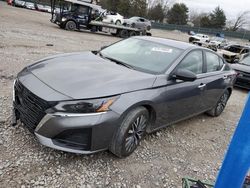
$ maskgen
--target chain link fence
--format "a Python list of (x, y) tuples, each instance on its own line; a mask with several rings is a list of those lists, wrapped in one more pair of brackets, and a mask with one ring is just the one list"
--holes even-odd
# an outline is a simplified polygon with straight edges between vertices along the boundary
[(223, 33), (226, 37), (230, 37), (244, 39), (250, 40), (250, 31), (239, 32), (227, 31), (219, 29), (209, 28), (191, 27), (192, 26), (182, 25), (169, 24), (155, 23), (153, 21), (152, 26), (152, 27), (156, 29), (173, 30), (178, 30), (184, 32), (194, 31), (196, 33), (200, 33), (212, 35), (216, 35), (218, 33)]

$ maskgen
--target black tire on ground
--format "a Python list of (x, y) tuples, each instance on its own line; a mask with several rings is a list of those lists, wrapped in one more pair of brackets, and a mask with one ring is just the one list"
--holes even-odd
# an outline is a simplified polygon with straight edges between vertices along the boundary
[(147, 28), (147, 31), (149, 31), (151, 30), (151, 26), (147, 26), (146, 30)]
[(135, 149), (136, 149), (140, 142), (142, 140), (146, 133), (146, 129), (149, 123), (149, 113), (146, 108), (142, 107), (137, 107), (129, 112), (123, 119), (123, 120), (120, 126), (114, 135), (111, 143), (109, 149), (112, 153), (121, 158), (124, 157), (128, 156), (133, 153)]
[(119, 20), (118, 19), (115, 23), (115, 25), (121, 25), (121, 21)]
[(128, 30), (122, 29), (121, 31), (120, 29), (119, 36), (122, 38), (128, 38), (129, 37), (129, 33)]
[(76, 23), (74, 21), (70, 20), (71, 21), (67, 21), (65, 25), (65, 29), (67, 30), (71, 30), (72, 31), (76, 30)]
[(220, 98), (215, 107), (212, 109), (206, 112), (209, 115), (213, 117), (217, 117), (217, 116), (221, 115), (221, 114), (224, 110), (226, 106), (228, 100), (230, 96), (230, 94), (229, 90), (226, 90)]
[(135, 31), (130, 31), (129, 34), (130, 37), (135, 36), (137, 35)]

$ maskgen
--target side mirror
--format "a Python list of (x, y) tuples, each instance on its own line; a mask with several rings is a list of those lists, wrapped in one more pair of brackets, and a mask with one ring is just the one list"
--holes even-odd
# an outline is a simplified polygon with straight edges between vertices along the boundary
[(197, 79), (197, 76), (192, 72), (188, 70), (184, 69), (180, 69), (176, 70), (172, 76), (172, 78), (181, 80), (186, 81), (193, 81)]

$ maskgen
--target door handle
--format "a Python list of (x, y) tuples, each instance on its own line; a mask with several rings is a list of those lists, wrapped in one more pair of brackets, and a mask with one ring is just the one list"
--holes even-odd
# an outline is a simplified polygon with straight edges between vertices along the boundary
[(203, 84), (203, 83), (199, 85), (198, 88), (201, 89), (205, 87), (206, 85), (207, 84)]

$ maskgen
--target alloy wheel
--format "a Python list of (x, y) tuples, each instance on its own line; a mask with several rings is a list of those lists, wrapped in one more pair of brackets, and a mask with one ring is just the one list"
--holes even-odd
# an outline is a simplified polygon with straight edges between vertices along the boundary
[(130, 128), (127, 133), (127, 137), (125, 139), (125, 148), (126, 152), (130, 153), (132, 151), (139, 145), (139, 143), (144, 135), (146, 130), (147, 124), (147, 119), (144, 115), (140, 115), (142, 116), (137, 117), (135, 121), (131, 124)]
[(228, 98), (228, 94), (226, 93), (224, 93), (221, 97), (217, 105), (216, 109), (217, 113), (221, 113), (224, 109), (227, 103)]

